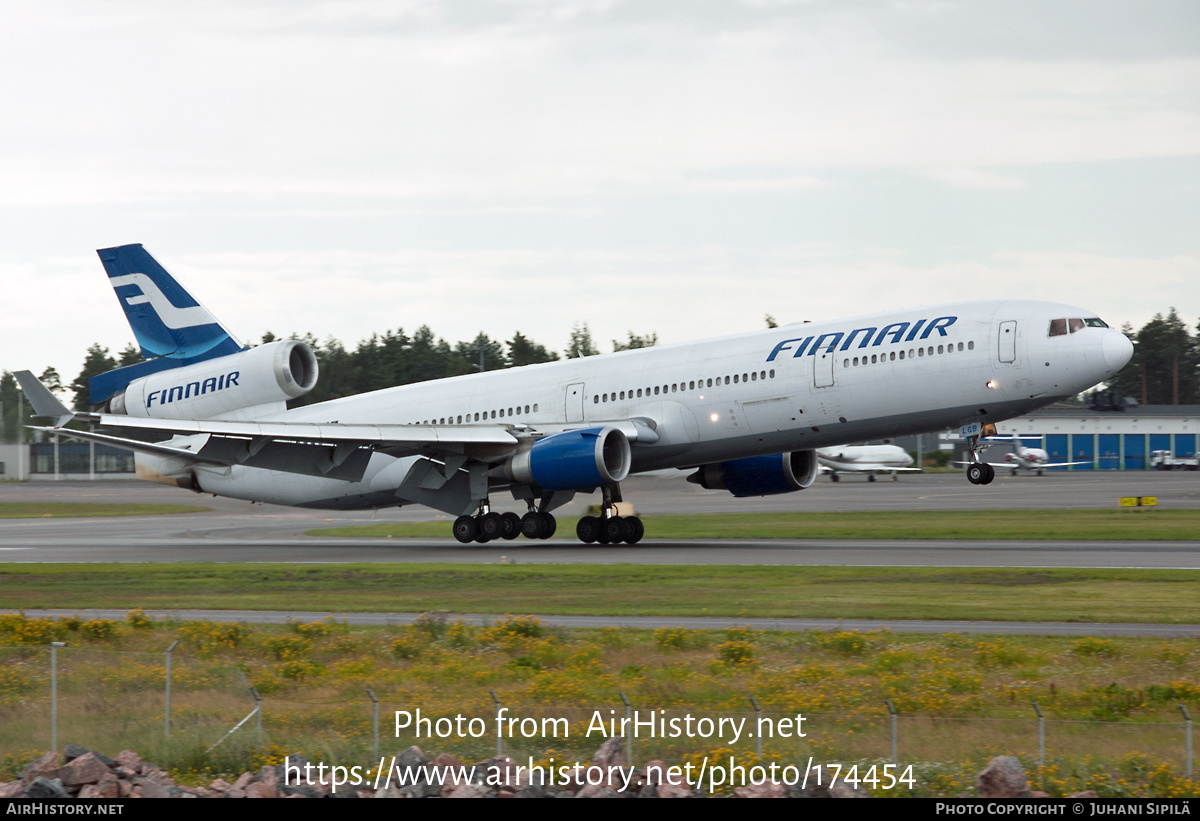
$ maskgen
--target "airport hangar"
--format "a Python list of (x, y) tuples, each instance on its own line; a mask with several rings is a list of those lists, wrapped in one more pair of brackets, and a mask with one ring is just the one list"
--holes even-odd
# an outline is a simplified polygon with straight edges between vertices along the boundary
[[(1024, 436), (1023, 445), (1045, 448), (1051, 461), (1080, 461), (1085, 463), (1049, 470), (1150, 470), (1150, 453), (1167, 450), (1173, 458), (1195, 456), (1200, 437), (1200, 405), (1118, 405), (1108, 408), (1062, 405), (1049, 407), (997, 424), (998, 434)], [(57, 460), (54, 441), (40, 441), (24, 445), (0, 444), (0, 479), (73, 480), (135, 478), (132, 453), (107, 446), (65, 441), (58, 444)], [(897, 438), (896, 443), (909, 450), (916, 450), (916, 437)], [(938, 435), (942, 448), (958, 437), (956, 431)], [(1011, 449), (1006, 443), (995, 443), (993, 449)], [(954, 450), (966, 449), (964, 443)]]

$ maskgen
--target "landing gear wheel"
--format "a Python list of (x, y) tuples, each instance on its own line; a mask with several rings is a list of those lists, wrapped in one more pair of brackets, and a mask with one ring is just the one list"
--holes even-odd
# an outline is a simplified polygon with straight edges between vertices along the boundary
[(475, 518), (470, 516), (459, 516), (453, 524), (452, 531), (455, 538), (461, 543), (469, 543), (475, 540), (479, 534), (478, 524)]
[(839, 478), (838, 474), (834, 473), (831, 473), (830, 480), (832, 482), (838, 482)]
[(1016, 476), (1018, 475), (1018, 470), (1014, 467), (1011, 471), (1011, 476), (1015, 477)]
[(624, 540), (626, 543), (632, 545), (638, 543), (644, 535), (645, 531), (644, 525), (638, 517), (630, 517), (625, 520), (627, 525), (628, 534)]
[(544, 522), (544, 530), (541, 539), (549, 539), (556, 533), (557, 523), (555, 517), (551, 514), (547, 512), (537, 514), (542, 517)]
[(589, 516), (585, 516), (580, 519), (577, 525), (577, 536), (581, 542), (589, 544), (597, 542), (601, 535), (600, 521), (597, 517)]
[(995, 469), (989, 464), (984, 464), (986, 475), (981, 483), (986, 485), (991, 483), (995, 477)]
[(513, 512), (505, 512), (501, 517), (503, 526), (501, 536), (504, 540), (511, 540), (516, 538), (522, 533), (522, 520), (520, 516)]
[(628, 526), (625, 519), (621, 517), (613, 516), (603, 521), (602, 527), (605, 543), (616, 544), (624, 542), (629, 534)]
[(537, 539), (546, 538), (543, 534), (545, 528), (543, 514), (534, 511), (530, 511), (520, 518), (520, 528), (521, 532), (526, 538), (533, 539)]
[(876, 478), (874, 474), (869, 474), (868, 477), (868, 482), (875, 482)]
[(968, 466), (966, 470), (967, 479), (973, 485), (986, 484), (985, 478), (987, 474), (986, 468), (990, 466), (977, 463), (973, 463)]
[(479, 527), (481, 541), (490, 541), (496, 539), (501, 538), (504, 532), (504, 524), (503, 519), (499, 513), (493, 512), (489, 512), (481, 517)]

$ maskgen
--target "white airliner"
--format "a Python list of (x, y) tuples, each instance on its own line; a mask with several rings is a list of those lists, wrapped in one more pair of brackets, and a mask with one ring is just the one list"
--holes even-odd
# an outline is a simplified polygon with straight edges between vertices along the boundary
[[(69, 435), (132, 449), (141, 478), (240, 499), (325, 509), (364, 509), (419, 504), (456, 515), (452, 533), (462, 542), (515, 537), (546, 538), (555, 531), (553, 511), (579, 493), (602, 492), (601, 516), (581, 519), (576, 534), (584, 541), (636, 543), (645, 532), (639, 519), (615, 514), (622, 480), (632, 473), (670, 468), (695, 469), (694, 482), (741, 497), (785, 493), (810, 487), (818, 472), (816, 448), (1006, 419), (1083, 391), (1118, 372), (1132, 356), (1131, 342), (1085, 309), (1029, 300), (993, 300), (922, 307), (405, 385), (288, 410), (286, 400), (302, 395), (317, 383), (317, 362), (311, 349), (295, 339), (245, 348), (138, 244), (98, 251), (147, 360), (91, 379), (91, 401), (106, 403), (103, 413), (71, 413), (26, 370), (17, 377), (39, 415), (59, 417), (54, 432), (73, 418), (129, 435), (72, 431)], [(490, 499), (506, 492), (527, 505), (526, 515), (493, 512)], [(966, 473), (973, 484), (990, 483), (995, 471), (976, 458)], [(1074, 332), (1053, 336), (1049, 331), (1069, 318)]]
[(866, 473), (869, 482), (874, 482), (876, 473), (891, 473), (894, 481), (897, 472), (919, 472), (919, 468), (910, 467), (914, 461), (908, 452), (895, 445), (848, 445), (835, 448), (820, 448), (816, 451), (821, 470), (830, 473), (830, 479), (834, 482), (838, 481), (839, 473)]

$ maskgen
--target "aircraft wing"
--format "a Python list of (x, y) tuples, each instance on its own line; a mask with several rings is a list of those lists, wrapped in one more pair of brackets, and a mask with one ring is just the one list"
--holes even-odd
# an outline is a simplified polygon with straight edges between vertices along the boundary
[(842, 472), (920, 472), (921, 468), (892, 466), (879, 463), (856, 463), (851, 466), (838, 466), (832, 469)]
[[(39, 430), (107, 444), (132, 451), (182, 459), (187, 462), (226, 466), (239, 465), (357, 481), (363, 477), (372, 452), (380, 452), (394, 457), (428, 456), (457, 469), (469, 459), (495, 463), (516, 451), (521, 440), (581, 426), (560, 424), (541, 426), (471, 425), (372, 425), (358, 424), (156, 419), (114, 414), (76, 413), (67, 408), (27, 370), (15, 375), (38, 416), (57, 418), (57, 425)], [(636, 419), (588, 424), (619, 428), (630, 441), (651, 442), (659, 439), (650, 420)], [(96, 426), (185, 438), (157, 442), (62, 427), (70, 420), (86, 421)]]
[[(508, 427), (496, 425), (462, 426), (322, 424), (285, 422), (263, 422), (154, 419), (111, 414), (76, 413), (69, 410), (27, 370), (14, 374), (38, 416), (57, 418), (56, 426), (38, 429), (139, 452), (178, 458), (188, 462), (223, 466), (242, 465), (357, 481), (362, 478), (372, 453), (378, 451), (397, 457), (423, 455), (460, 466), (468, 459), (497, 460), (516, 450), (520, 439)], [(70, 420), (85, 421), (97, 426), (186, 438), (157, 442), (62, 427)]]

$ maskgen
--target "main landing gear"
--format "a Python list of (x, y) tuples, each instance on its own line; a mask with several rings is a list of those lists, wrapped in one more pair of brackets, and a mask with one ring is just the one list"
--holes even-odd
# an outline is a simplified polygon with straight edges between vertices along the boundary
[(616, 544), (623, 543), (633, 545), (640, 541), (645, 532), (643, 524), (637, 516), (623, 517), (615, 514), (615, 504), (621, 501), (619, 484), (602, 487), (603, 500), (601, 507), (602, 513), (601, 517), (587, 516), (580, 519), (576, 529), (577, 537), (584, 543)]
[(556, 529), (556, 520), (551, 514), (532, 510), (521, 516), (513, 512), (508, 512), (501, 514), (489, 510), (485, 502), (476, 516), (458, 516), (453, 525), (453, 534), (458, 541), (465, 544), (471, 542), (484, 543), (497, 539), (511, 540), (523, 535), (532, 539), (546, 539), (553, 535)]

